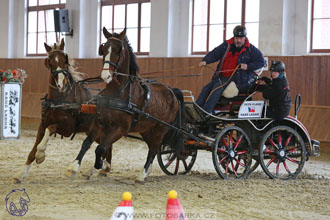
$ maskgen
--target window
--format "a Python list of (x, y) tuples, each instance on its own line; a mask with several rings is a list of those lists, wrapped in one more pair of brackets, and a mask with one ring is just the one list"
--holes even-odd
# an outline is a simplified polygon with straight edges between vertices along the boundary
[(126, 33), (129, 41), (135, 53), (141, 55), (145, 55), (149, 54), (150, 40), (150, 19), (151, 9), (150, 0), (102, 0), (101, 9), (101, 42), (105, 42), (106, 40), (103, 35), (102, 30), (105, 26), (110, 33), (114, 32), (119, 33), (126, 27), (127, 28)]
[(329, 39), (330, 31), (330, 1), (328, 0), (313, 0), (312, 3), (312, 9), (311, 42), (311, 52), (330, 52), (330, 37)]
[(232, 37), (234, 27), (241, 24), (247, 27), (249, 41), (256, 46), (258, 46), (259, 22), (259, 0), (193, 0), (192, 36), (192, 54), (204, 54), (212, 50), (223, 42), (223, 41)]
[(27, 32), (27, 56), (39, 56), (46, 55), (46, 51), (44, 47), (44, 42), (47, 42), (48, 44), (52, 44), (59, 41), (59, 34), (56, 34), (54, 24), (54, 15), (53, 10), (58, 9), (64, 9), (65, 7), (66, 0), (28, 0)]

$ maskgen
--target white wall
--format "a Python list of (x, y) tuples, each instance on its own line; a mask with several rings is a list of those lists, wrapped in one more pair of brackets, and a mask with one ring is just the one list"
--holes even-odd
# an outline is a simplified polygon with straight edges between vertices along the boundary
[(26, 25), (24, 21), (26, 20), (26, 11), (24, 1), (18, 0), (10, 0), (9, 7), (9, 20), (8, 41), (8, 58), (25, 57), (25, 41)]
[(295, 48), (294, 55), (303, 55), (308, 54), (310, 47), (310, 37), (311, 15), (311, 10), (308, 9), (311, 8), (311, 0), (295, 0), (296, 15), (295, 18), (295, 27), (294, 31), (295, 35), (294, 38)]
[(182, 57), (189, 56), (188, 51), (189, 53), (189, 38), (190, 30), (189, 32), (190, 27), (189, 12), (190, 0), (169, 0), (169, 12), (168, 35), (168, 57)]
[(283, 26), (282, 31), (282, 55), (294, 55), (295, 49), (295, 41), (294, 43), (295, 35), (295, 25), (296, 9), (295, 11), (296, 4), (296, 0), (284, 0), (283, 3), (283, 15), (282, 22)]
[(259, 48), (265, 56), (277, 55), (281, 55), (282, 51), (282, 32), (283, 26), (282, 22), (283, 12), (283, 0), (260, 0), (260, 6), (259, 29)]
[[(309, 48), (309, 37), (310, 15), (309, 11), (311, 0), (260, 0), (260, 8), (259, 49), (263, 52), (265, 56), (278, 55), (304, 55), (308, 54)], [(191, 0), (151, 0), (151, 16), (150, 57), (172, 57), (189, 56), (190, 44), (189, 45), (190, 33), (190, 19), (191, 15), (189, 9)], [(73, 58), (93, 58), (97, 57), (97, 50), (99, 42), (99, 10), (100, 0), (67, 0), (66, 8), (69, 9), (71, 23), (74, 30), (74, 37), (66, 36), (66, 50)], [(0, 0), (0, 10), (1, 16), (0, 29), (2, 33), (0, 36), (0, 58), (24, 58), (26, 47), (25, 43), (26, 9), (26, 0)]]
[(311, 0), (260, 0), (260, 6), (259, 49), (267, 56), (307, 55), (309, 51), (309, 35), (310, 18), (309, 9)]
[[(8, 40), (9, 34), (8, 36), (9, 28), (9, 1), (11, 0), (1, 0), (0, 3), (0, 12), (1, 16), (0, 29), (2, 33), (1, 35), (0, 33), (0, 46), (1, 50), (0, 51), (0, 58), (7, 58), (8, 56)], [(0, 68), (1, 70), (1, 66)]]
[(169, 31), (168, 33), (169, 15), (169, 0), (151, 0), (151, 16), (150, 39), (150, 51), (149, 55), (152, 57), (167, 57), (168, 53), (168, 39)]
[(94, 58), (97, 56), (97, 52), (98, 48), (100, 31), (99, 26), (100, 21), (99, 16), (99, 1), (81, 0), (80, 11), (81, 11), (80, 16), (80, 28), (79, 39), (80, 37), (79, 44), (79, 58)]
[(67, 0), (66, 5), (66, 9), (70, 10), (69, 11), (70, 26), (73, 30), (73, 36), (65, 36), (65, 50), (69, 55), (71, 57), (75, 58), (79, 58), (79, 53), (80, 47), (79, 49), (80, 39), (80, 16), (81, 10), (80, 12), (81, 5), (81, 1), (79, 0)]

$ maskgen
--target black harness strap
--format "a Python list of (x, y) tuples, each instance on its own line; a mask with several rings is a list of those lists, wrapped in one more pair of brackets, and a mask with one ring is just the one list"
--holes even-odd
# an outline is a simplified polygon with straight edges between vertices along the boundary
[(96, 105), (103, 108), (108, 108), (116, 110), (124, 111), (125, 112), (133, 115), (135, 113), (133, 110), (133, 105), (136, 109), (136, 105), (132, 103), (128, 100), (124, 100), (120, 99), (110, 96), (106, 96), (98, 95), (96, 98)]
[[(100, 107), (113, 109), (116, 110), (122, 111), (132, 115), (136, 115), (136, 116), (130, 127), (130, 129), (134, 128), (140, 119), (142, 114), (146, 113), (144, 111), (150, 99), (150, 90), (149, 86), (140, 82), (141, 87), (145, 90), (145, 98), (144, 105), (141, 110), (137, 106), (137, 105), (132, 102), (131, 99), (132, 90), (131, 83), (129, 83), (129, 99), (127, 100), (120, 99), (116, 97), (110, 96), (106, 96), (98, 95), (96, 98), (96, 105)], [(99, 119), (100, 123), (103, 121)]]
[[(143, 113), (150, 99), (151, 95), (149, 86), (146, 84), (142, 83), (140, 84), (143, 89), (144, 89), (145, 93), (145, 98), (144, 105), (141, 110)], [(139, 121), (141, 117), (141, 114), (136, 114), (136, 116), (130, 127), (130, 129), (133, 129)]]

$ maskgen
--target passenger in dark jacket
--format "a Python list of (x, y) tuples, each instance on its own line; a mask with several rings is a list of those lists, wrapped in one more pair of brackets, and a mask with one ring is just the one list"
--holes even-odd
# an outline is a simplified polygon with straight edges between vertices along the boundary
[[(235, 82), (238, 90), (241, 91), (247, 91), (250, 87), (254, 85), (257, 77), (254, 73), (254, 71), (263, 67), (265, 63), (262, 52), (251, 44), (246, 36), (247, 32), (244, 26), (239, 25), (234, 28), (234, 37), (224, 42), (207, 54), (199, 65), (202, 66), (219, 61), (215, 72), (210, 83), (205, 85), (196, 101), (196, 103), (206, 111), (211, 113), (226, 87), (229, 83), (228, 80)], [(233, 76), (234, 70), (240, 63), (240, 67)]]
[(284, 118), (289, 115), (290, 110), (291, 106), (291, 99), (289, 91), (289, 84), (284, 72), (285, 66), (283, 62), (279, 61), (273, 61), (271, 66), (269, 70), (271, 71), (271, 75), (272, 79), (265, 77), (260, 78), (267, 84), (265, 85), (260, 85), (258, 89), (260, 91), (262, 91), (264, 98), (269, 100), (269, 106), (266, 113), (267, 117), (275, 119), (280, 120)]

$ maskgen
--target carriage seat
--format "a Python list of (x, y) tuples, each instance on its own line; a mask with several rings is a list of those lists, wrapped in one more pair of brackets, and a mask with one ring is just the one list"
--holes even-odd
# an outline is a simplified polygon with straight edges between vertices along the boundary
[[(221, 96), (216, 105), (214, 109), (215, 112), (226, 112), (231, 113), (238, 112), (242, 103), (247, 99), (249, 95), (250, 95), (255, 91), (256, 91), (257, 84), (256, 84), (247, 91), (240, 91), (238, 95), (232, 98), (228, 98)], [(247, 100), (250, 101), (252, 100), (252, 97), (251, 97)]]

